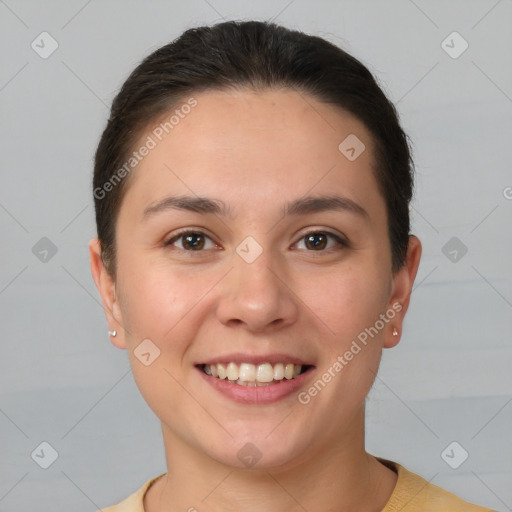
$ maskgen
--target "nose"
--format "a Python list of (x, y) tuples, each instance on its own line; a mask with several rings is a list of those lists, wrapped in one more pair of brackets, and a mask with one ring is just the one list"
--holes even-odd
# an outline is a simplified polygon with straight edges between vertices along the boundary
[(284, 266), (272, 265), (272, 258), (271, 251), (264, 251), (253, 263), (248, 263), (236, 254), (234, 256), (234, 267), (222, 282), (222, 292), (217, 308), (217, 316), (220, 322), (227, 326), (234, 326), (243, 327), (252, 332), (272, 331), (280, 329), (295, 322), (298, 316), (298, 298), (290, 285)]

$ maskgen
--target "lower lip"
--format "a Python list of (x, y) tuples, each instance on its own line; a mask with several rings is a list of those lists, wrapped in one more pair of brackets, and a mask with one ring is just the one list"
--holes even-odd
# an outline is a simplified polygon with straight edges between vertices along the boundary
[(306, 371), (293, 379), (288, 380), (284, 379), (277, 384), (266, 386), (253, 386), (249, 387), (232, 383), (230, 381), (221, 379), (207, 375), (202, 369), (195, 367), (205, 381), (220, 393), (236, 402), (247, 404), (265, 404), (274, 403), (289, 396), (298, 390), (312, 374), (313, 366)]

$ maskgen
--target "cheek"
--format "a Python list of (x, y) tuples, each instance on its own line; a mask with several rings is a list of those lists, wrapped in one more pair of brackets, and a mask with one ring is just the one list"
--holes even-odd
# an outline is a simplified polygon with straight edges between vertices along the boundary
[[(187, 438), (193, 430), (193, 425), (204, 423), (204, 411), (200, 406), (196, 406), (197, 401), (200, 397), (195, 397), (183, 380), (183, 376), (177, 368), (169, 364), (167, 354), (162, 352), (160, 356), (148, 366), (143, 365), (135, 356), (130, 355), (130, 361), (135, 382), (144, 400), (158, 418), (168, 425), (173, 425), (173, 430), (180, 431), (183, 438)], [(187, 412), (179, 415), (179, 419), (177, 413)]]
[[(200, 299), (202, 291), (191, 285), (194, 280), (187, 279), (184, 274), (154, 265), (133, 265), (130, 270), (122, 275), (121, 282), (125, 291), (123, 305), (123, 319), (131, 333), (139, 337), (152, 337), (156, 340), (164, 340), (172, 331), (173, 327), (180, 322)], [(205, 287), (209, 283), (204, 283)]]
[(325, 324), (338, 343), (357, 334), (360, 330), (373, 324), (385, 307), (387, 295), (387, 287), (377, 269), (369, 266), (355, 268), (353, 266), (315, 275), (309, 275), (306, 279), (302, 278), (300, 298), (310, 307)]
[[(358, 267), (352, 266), (341, 271), (333, 272), (321, 279), (317, 279), (315, 285), (305, 283), (304, 295), (310, 297), (309, 302), (322, 322), (318, 324), (327, 335), (321, 338), (324, 346), (324, 356), (322, 360), (322, 372), (331, 372), (325, 376), (325, 381), (332, 379), (333, 385), (329, 387), (330, 400), (346, 406), (339, 411), (351, 410), (364, 399), (371, 387), (377, 372), (382, 352), (382, 330), (375, 330), (374, 326), (386, 309), (388, 287), (377, 266), (367, 265)], [(321, 287), (323, 293), (318, 292)]]
[[(190, 398), (182, 389), (183, 377), (182, 358), (195, 334), (190, 322), (195, 312), (194, 307), (201, 295), (200, 291), (190, 286), (195, 280), (186, 279), (183, 274), (147, 265), (139, 267), (133, 265), (122, 277), (120, 281), (126, 291), (122, 305), (123, 320), (127, 331), (127, 345), (130, 362), (135, 382), (147, 404), (159, 418), (166, 418), (170, 411), (181, 410)], [(191, 411), (190, 415), (194, 415), (197, 411)], [(204, 283), (205, 289), (208, 283)]]

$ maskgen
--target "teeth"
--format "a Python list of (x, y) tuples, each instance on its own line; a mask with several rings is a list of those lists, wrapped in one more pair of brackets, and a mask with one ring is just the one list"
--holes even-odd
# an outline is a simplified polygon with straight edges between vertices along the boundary
[(263, 363), (265, 364), (260, 364), (258, 367), (256, 379), (259, 382), (265, 383), (272, 382), (274, 377), (274, 373), (272, 365), (268, 363)]
[(225, 379), (227, 375), (225, 366), (222, 364), (218, 364), (216, 365), (205, 365), (205, 367), (210, 366), (217, 366), (218, 378), (223, 379)]
[(274, 379), (277, 380), (282, 380), (284, 377), (285, 372), (284, 367), (285, 366), (281, 363), (277, 363), (279, 364), (274, 365)]
[[(239, 380), (247, 382), (254, 382), (256, 379), (256, 369), (254, 365), (250, 364), (243, 363), (240, 365), (239, 372)], [(216, 365), (211, 365), (214, 366)]]
[(227, 376), (228, 380), (234, 381), (238, 380), (239, 376), (239, 371), (238, 367), (234, 362), (233, 364), (232, 362), (228, 364), (226, 371)]
[(239, 367), (236, 363), (230, 362), (226, 364), (203, 365), (203, 370), (206, 374), (223, 380), (226, 379), (237, 384), (250, 387), (259, 386), (271, 385), (276, 381), (280, 381), (284, 379), (290, 380), (298, 376), (302, 370), (302, 365), (295, 365), (291, 363), (286, 364), (280, 363), (273, 365), (269, 363), (263, 363), (259, 365), (255, 365), (247, 363), (242, 363)]

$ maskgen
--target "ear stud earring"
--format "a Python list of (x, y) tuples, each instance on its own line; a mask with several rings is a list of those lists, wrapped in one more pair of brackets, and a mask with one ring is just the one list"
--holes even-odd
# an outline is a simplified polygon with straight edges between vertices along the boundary
[(394, 336), (398, 336), (398, 330), (395, 328), (393, 328), (393, 330), (392, 335)]
[(115, 330), (110, 331), (109, 329), (108, 334), (109, 332), (109, 336), (115, 337), (117, 335), (117, 331)]

